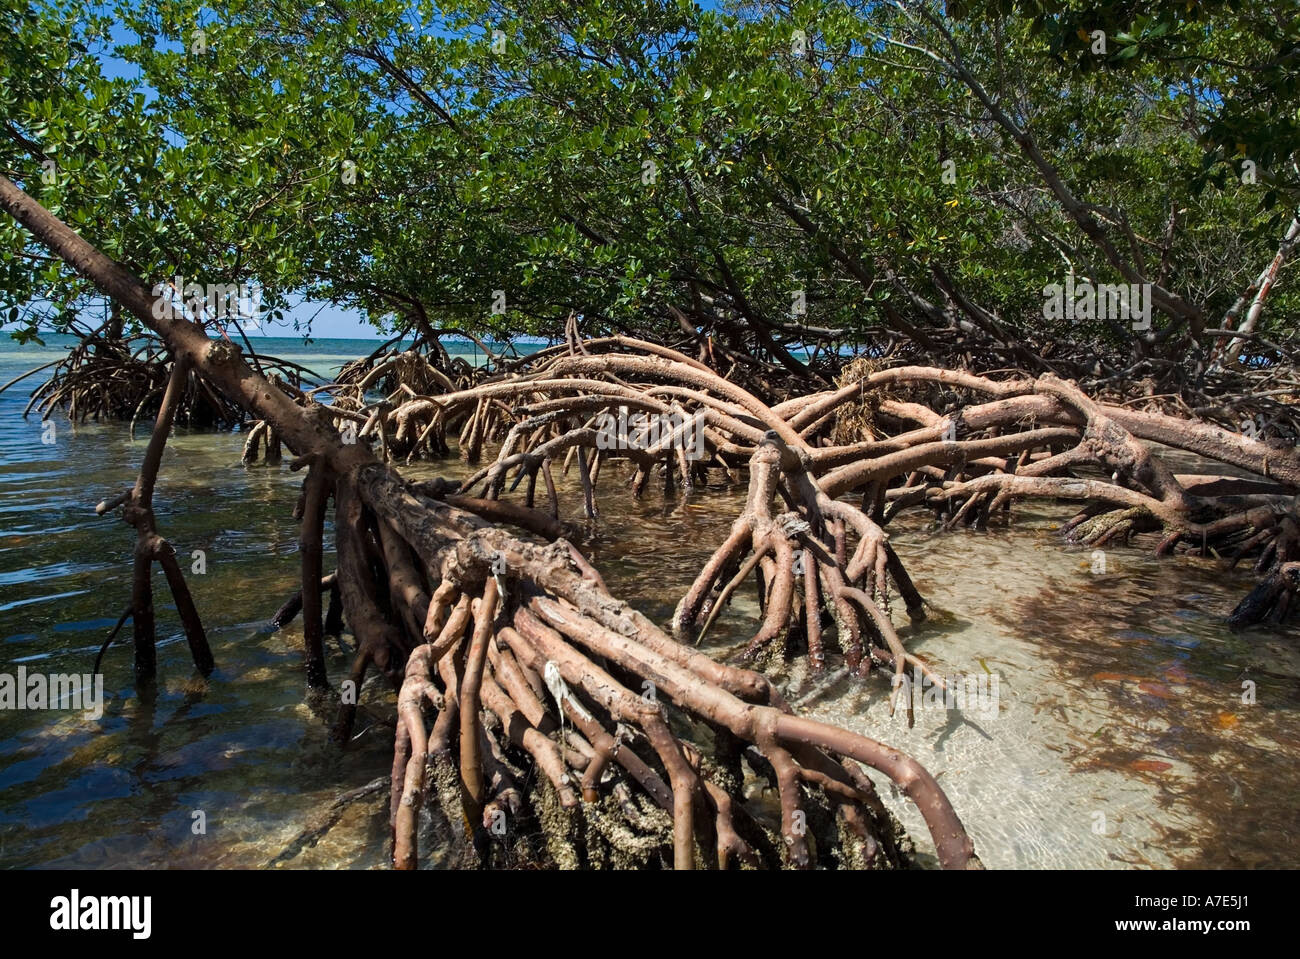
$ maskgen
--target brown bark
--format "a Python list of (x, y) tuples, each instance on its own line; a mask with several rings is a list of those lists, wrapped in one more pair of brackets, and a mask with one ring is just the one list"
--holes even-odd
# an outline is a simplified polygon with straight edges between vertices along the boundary
[[(420, 665), (427, 656), (444, 683), (441, 706), (427, 750), (448, 742), (438, 727), (459, 699), (463, 732), (478, 726), (477, 692), (548, 777), (565, 807), (577, 802), (563, 765), (589, 763), (595, 747), (560, 752), (552, 739), (531, 725), (494, 678), (487, 645), (492, 633), (524, 664), (560, 676), (569, 689), (555, 685), (555, 708), (567, 717), (578, 716), (596, 739), (603, 725), (598, 712), (637, 727), (650, 753), (640, 763), (656, 762), (668, 777), (673, 823), (673, 863), (683, 868), (696, 862), (699, 842), (719, 843), (711, 852), (716, 862), (735, 858), (736, 842), (731, 830), (698, 830), (696, 816), (707, 807), (719, 820), (731, 812), (710, 798), (721, 786), (706, 788), (687, 757), (696, 754), (670, 733), (664, 704), (652, 705), (631, 694), (580, 649), (620, 662), (621, 671), (657, 684), (685, 720), (708, 721), (728, 731), (737, 752), (747, 743), (757, 746), (780, 773), (786, 850), (793, 864), (806, 862), (805, 845), (791, 834), (792, 782), (817, 791), (826, 755), (805, 768), (782, 739), (779, 708), (754, 702), (780, 702), (762, 677), (717, 664), (678, 645), (603, 589), (586, 564), (575, 564), (567, 542), (544, 549), (520, 541), (456, 507), (414, 494), (393, 471), (375, 462), (362, 444), (344, 445), (324, 410), (302, 408), (244, 364), (233, 344), (209, 341), (200, 329), (182, 318), (153, 319), (145, 286), (96, 251), (1, 177), (0, 203), (57, 253), (156, 329), (177, 356), (191, 363), (202, 377), (268, 423), (299, 458), (310, 455), (335, 478), (340, 589), (359, 648), (350, 676), (357, 694), (371, 663), (396, 684), (401, 672), (423, 683)], [(383, 610), (372, 571), (385, 555), (370, 531), (389, 524), (441, 584), (450, 582), (461, 596), (454, 609), (479, 601), (479, 621), (463, 667), (457, 666), (455, 629), (444, 627), (433, 646), (425, 635), (407, 636), (400, 610)], [(408, 754), (395, 820), (398, 864), (411, 865), (415, 849), (411, 839), (424, 765), (418, 741), (424, 718), (413, 714), (412, 689), (401, 699), (403, 733), (396, 744), (395, 770)], [(894, 765), (902, 786), (920, 798), (945, 867), (978, 864), (953, 810), (936, 785)], [(494, 629), (492, 585), (508, 581), (507, 602), (518, 612), (528, 608), (561, 631), (536, 631), (534, 640), (510, 644), (523, 633)], [(715, 377), (699, 377), (693, 386), (718, 389), (777, 434), (799, 441), (786, 425), (745, 392), (717, 386)], [(461, 735), (461, 783), (482, 799), (485, 757), (479, 737)], [(837, 738), (836, 730), (813, 723), (796, 728), (791, 745), (814, 746)], [(890, 763), (846, 733), (837, 739), (870, 762)], [(356, 708), (353, 702), (340, 710), (339, 733), (347, 734)], [(860, 816), (872, 821), (866, 793), (850, 799)], [(426, 616), (423, 632), (448, 603), (446, 595)], [(794, 451), (784, 446), (776, 454), (797, 469)], [(635, 747), (627, 743), (609, 751), (617, 757)], [(653, 782), (644, 772), (634, 783)], [(727, 687), (748, 693), (739, 699)], [(651, 799), (666, 799), (652, 787)]]

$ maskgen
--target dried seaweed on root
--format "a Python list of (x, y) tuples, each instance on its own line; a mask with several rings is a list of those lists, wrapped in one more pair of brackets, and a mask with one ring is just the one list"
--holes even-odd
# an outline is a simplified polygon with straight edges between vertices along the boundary
[[(673, 861), (676, 868), (780, 861), (795, 866), (838, 862), (838, 840), (810, 834), (809, 823), (830, 823), (810, 813), (810, 794), (829, 803), (872, 858), (897, 853), (899, 840), (870, 782), (848, 759), (864, 762), (891, 777), (916, 801), (933, 833), (944, 866), (967, 866), (974, 862), (968, 840), (935, 782), (912, 760), (860, 736), (793, 716), (767, 680), (755, 673), (721, 665), (678, 644), (590, 580), (563, 541), (540, 548), (492, 528), (478, 528), (442, 553), (440, 583), (453, 583), (459, 598), (444, 597), (445, 621), (431, 613), (425, 632), (436, 637), (409, 657), (398, 708), (405, 726), (395, 763), (395, 810), (395, 860), (399, 866), (414, 866), (417, 814), (426, 790), (429, 756), (454, 748), (460, 764), (461, 806), (470, 829), (490, 831), (509, 801), (489, 807), (490, 740), (481, 716), (493, 714), (502, 740), (494, 745), (527, 753), (563, 808), (576, 810), (623, 786), (648, 798), (672, 817)], [(718, 781), (744, 781), (735, 761), (752, 749), (749, 774), (767, 772), (781, 796), (780, 841), (775, 843)], [(373, 507), (401, 525), (403, 493), (373, 490)], [(684, 741), (675, 729), (707, 724), (718, 750), (707, 758), (694, 736)], [(455, 710), (459, 738), (438, 726)], [(428, 525), (402, 531), (417, 540), (431, 536)], [(730, 780), (711, 771), (730, 763)]]
[[(1, 392), (40, 372), (51, 371), (31, 393), (23, 415), (37, 412), (44, 421), (60, 410), (73, 422), (129, 422), (134, 436), (136, 423), (157, 416), (169, 379), (172, 359), (164, 345), (153, 336), (114, 337), (100, 330), (83, 336), (62, 359), (25, 373), (0, 386)], [(197, 376), (188, 376), (174, 400), (173, 421), (200, 428), (228, 428), (244, 421), (244, 411)], [(249, 353), (250, 358), (267, 374), (282, 377), (288, 382), (301, 384), (309, 371), (291, 361)]]

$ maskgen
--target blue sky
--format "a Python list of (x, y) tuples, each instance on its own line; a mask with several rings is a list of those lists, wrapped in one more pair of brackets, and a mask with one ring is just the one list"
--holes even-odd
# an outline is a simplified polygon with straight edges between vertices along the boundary
[[(281, 324), (267, 324), (260, 336), (296, 336), (293, 326), (294, 318), (304, 324), (311, 319), (311, 334), (314, 339), (331, 338), (356, 338), (379, 339), (380, 334), (359, 312), (345, 309), (326, 303), (308, 302), (286, 311), (286, 320)], [(250, 337), (260, 335), (250, 331)]]

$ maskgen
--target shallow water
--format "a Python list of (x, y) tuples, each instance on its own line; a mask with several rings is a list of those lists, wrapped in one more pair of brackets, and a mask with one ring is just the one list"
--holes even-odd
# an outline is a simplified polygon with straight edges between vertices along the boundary
[[(1064, 547), (1054, 531), (1069, 509), (1019, 510), (1011, 530), (938, 534), (915, 512), (891, 527), (892, 540), (932, 608), (926, 622), (909, 626), (900, 606), (893, 616), (907, 645), (942, 675), (997, 676), (1000, 706), (994, 714), (917, 707), (915, 729), (890, 714), (888, 678), (843, 678), (833, 657), (825, 676), (809, 678), (797, 664), (778, 679), (808, 713), (905, 749), (939, 778), (988, 865), (995, 867), (1297, 866), (1300, 782), (1292, 758), (1300, 744), (1300, 631), (1295, 627), (1232, 634), (1221, 620), (1253, 582), (1248, 573), (1193, 559), (1153, 560), (1141, 549), (1107, 548), (1103, 573), (1092, 553)], [(391, 760), (390, 694), (370, 684), (357, 739), (346, 753), (327, 744), (327, 722), (303, 702), (297, 625), (273, 634), (264, 625), (296, 587), (297, 529), (291, 515), (301, 479), (283, 468), (242, 467), (239, 435), (178, 431), (168, 447), (155, 498), (160, 527), (184, 559), (202, 549), (207, 572), (189, 578), (219, 666), (207, 681), (195, 677), (169, 595), (159, 577), (159, 693), (143, 703), (132, 688), (129, 638), (105, 654), (106, 707), (98, 722), (67, 711), (0, 711), (0, 866), (270, 866), (337, 795), (387, 774)], [(85, 672), (129, 598), (132, 530), (115, 517), (95, 517), (93, 504), (132, 483), (146, 438), (129, 441), (124, 427), (56, 423), (55, 443), (44, 445), (41, 425), (19, 415), (35, 379), (0, 396), (0, 671)], [(637, 503), (606, 474), (600, 493), (601, 520), (587, 549), (614, 592), (663, 622), (742, 504), (743, 490), (708, 490), (684, 505), (653, 491)], [(375, 867), (386, 865), (385, 795), (349, 807), (323, 840), (276, 865)], [(758, 614), (752, 595), (740, 596), (707, 645), (719, 655), (745, 640)], [(0, 382), (56, 353), (0, 342)], [(277, 354), (321, 369), (358, 355), (324, 343)], [(876, 777), (927, 858), (929, 840), (915, 811)], [(463, 467), (454, 460), (409, 471), (414, 475), (461, 475)], [(346, 668), (347, 652), (329, 639), (332, 676)], [(565, 488), (564, 505), (576, 516), (581, 500)], [(1254, 705), (1243, 703), (1243, 682), (1253, 683)]]

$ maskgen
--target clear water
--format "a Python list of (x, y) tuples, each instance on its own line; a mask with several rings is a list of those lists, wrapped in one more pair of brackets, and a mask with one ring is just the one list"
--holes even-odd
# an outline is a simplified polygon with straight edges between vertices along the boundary
[[(1001, 705), (994, 718), (918, 708), (915, 729), (888, 713), (888, 680), (807, 676), (796, 666), (779, 679), (810, 714), (906, 749), (936, 774), (965, 822), (985, 863), (994, 867), (1296, 866), (1300, 861), (1295, 754), (1300, 744), (1300, 660), (1297, 627), (1232, 634), (1221, 620), (1253, 582), (1248, 573), (1193, 559), (1154, 560), (1139, 549), (1106, 549), (1106, 573), (1094, 573), (1092, 554), (1063, 547), (1054, 531), (1069, 510), (1038, 507), (1005, 532), (935, 534), (921, 515), (903, 516), (891, 537), (933, 609), (927, 622), (913, 628), (896, 612), (905, 642), (943, 675), (997, 673)], [(177, 431), (167, 450), (156, 496), (160, 530), (184, 557), (204, 549), (208, 572), (189, 578), (219, 666), (208, 680), (197, 679), (163, 580), (157, 579), (160, 689), (155, 702), (142, 702), (132, 689), (129, 639), (105, 655), (106, 708), (97, 723), (70, 712), (0, 711), (0, 866), (270, 866), (337, 795), (387, 774), (391, 761), (390, 695), (370, 685), (358, 739), (344, 752), (326, 742), (328, 721), (303, 701), (297, 626), (272, 634), (265, 624), (296, 587), (297, 529), (291, 515), (301, 479), (283, 468), (241, 466), (239, 435)], [(93, 505), (132, 483), (146, 440), (129, 441), (124, 426), (73, 426), (59, 419), (55, 444), (41, 444), (41, 425), (19, 415), (35, 379), (0, 395), (0, 671), (84, 672), (129, 599), (132, 530), (115, 517), (96, 517)], [(587, 549), (614, 591), (663, 622), (742, 504), (743, 490), (709, 490), (684, 505), (653, 491), (638, 503), (603, 471), (600, 523)], [(278, 864), (286, 867), (381, 867), (386, 865), (387, 794), (350, 806), (320, 842)], [(377, 345), (366, 341), (284, 342), (266, 350), (326, 373)], [(708, 644), (721, 655), (751, 633), (757, 611), (752, 596), (741, 596)], [(0, 338), (0, 382), (59, 354), (60, 346), (19, 348)], [(924, 852), (929, 847), (918, 815), (881, 785)], [(454, 460), (407, 471), (417, 475), (464, 475)], [(334, 677), (347, 667), (347, 652), (332, 644), (329, 666)], [(566, 485), (561, 493), (570, 516), (578, 515), (581, 495)], [(1254, 682), (1254, 706), (1242, 703), (1243, 681)], [(196, 812), (202, 812), (207, 832), (195, 834)]]

